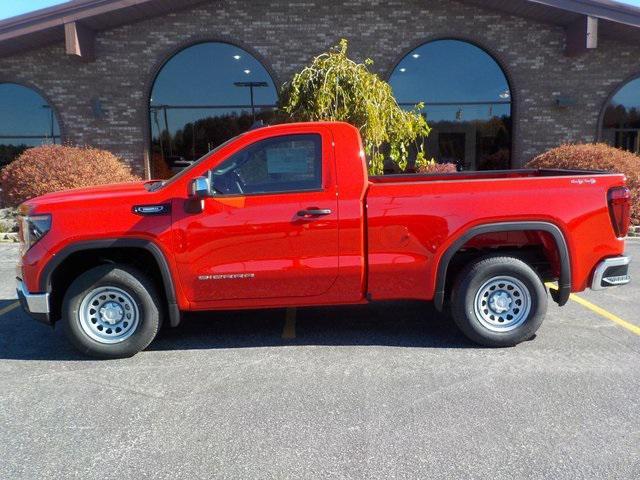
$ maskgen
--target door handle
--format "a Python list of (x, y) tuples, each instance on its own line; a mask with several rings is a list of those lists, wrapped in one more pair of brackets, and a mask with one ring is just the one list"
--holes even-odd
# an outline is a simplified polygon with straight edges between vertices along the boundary
[(332, 209), (320, 209), (316, 207), (310, 207), (310, 208), (303, 210), (297, 212), (297, 216), (305, 218), (314, 217), (324, 216), (332, 214)]

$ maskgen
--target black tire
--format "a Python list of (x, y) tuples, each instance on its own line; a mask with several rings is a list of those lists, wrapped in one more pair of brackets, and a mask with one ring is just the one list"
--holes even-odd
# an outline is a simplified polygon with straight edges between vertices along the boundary
[[(540, 277), (529, 265), (516, 258), (504, 256), (491, 256), (478, 259), (466, 267), (459, 273), (452, 289), (451, 308), (453, 319), (462, 332), (471, 340), (480, 345), (490, 347), (510, 347), (531, 339), (543, 322), (548, 306), (547, 291)], [(508, 305), (510, 310), (503, 311)]]
[[(159, 296), (153, 283), (146, 275), (134, 268), (124, 265), (111, 264), (96, 267), (80, 275), (70, 285), (63, 299), (61, 324), (71, 343), (82, 353), (96, 358), (109, 359), (130, 357), (145, 349), (155, 338), (162, 322), (162, 309), (158, 303)], [(102, 287), (116, 288), (125, 293), (128, 299), (124, 306), (131, 306), (133, 301), (137, 310), (137, 325), (130, 327), (130, 336), (114, 343), (104, 343), (104, 340), (98, 341), (90, 336), (91, 328), (86, 321), (83, 328), (80, 312), (83, 301)]]

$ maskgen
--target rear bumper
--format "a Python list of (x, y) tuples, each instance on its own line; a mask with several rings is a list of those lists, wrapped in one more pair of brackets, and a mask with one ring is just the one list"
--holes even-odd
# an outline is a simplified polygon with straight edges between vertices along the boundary
[(629, 268), (630, 258), (623, 256), (605, 259), (597, 266), (594, 272), (591, 288), (593, 290), (602, 290), (606, 288), (628, 284), (631, 280), (629, 273)]
[(31, 317), (40, 322), (51, 325), (49, 299), (49, 293), (29, 293), (24, 284), (20, 279), (17, 279), (17, 295), (22, 307)]

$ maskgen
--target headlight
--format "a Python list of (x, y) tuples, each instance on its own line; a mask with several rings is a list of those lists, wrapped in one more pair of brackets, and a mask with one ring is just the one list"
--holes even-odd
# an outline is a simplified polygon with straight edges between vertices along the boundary
[(43, 214), (44, 215), (21, 216), (19, 224), (19, 236), (23, 246), (22, 247), (23, 253), (25, 253), (51, 229), (51, 215)]

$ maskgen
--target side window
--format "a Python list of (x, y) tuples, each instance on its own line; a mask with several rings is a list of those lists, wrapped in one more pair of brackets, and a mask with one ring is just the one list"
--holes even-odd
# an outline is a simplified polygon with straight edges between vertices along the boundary
[(217, 195), (244, 195), (270, 193), (278, 193), (309, 190), (318, 190), (322, 188), (322, 143), (320, 134), (303, 134), (277, 137), (260, 141), (238, 152), (223, 162), (210, 172), (212, 187)]

